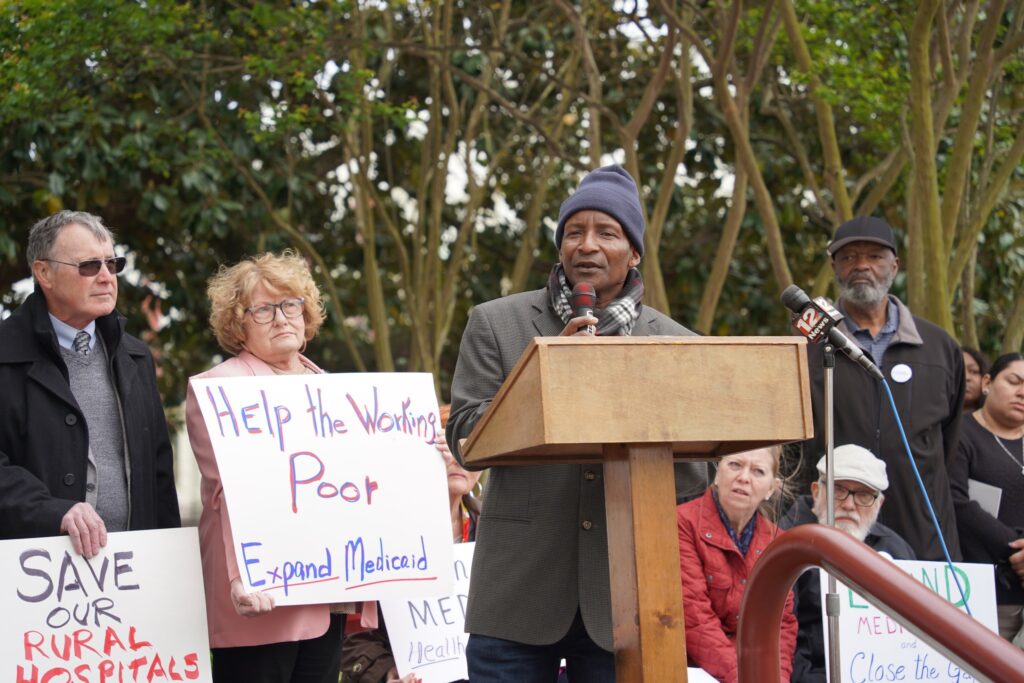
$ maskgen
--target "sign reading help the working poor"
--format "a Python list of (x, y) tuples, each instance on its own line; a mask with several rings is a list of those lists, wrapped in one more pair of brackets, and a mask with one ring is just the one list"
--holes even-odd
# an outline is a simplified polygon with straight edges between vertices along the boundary
[(191, 381), (202, 410), (222, 479), (240, 577), (248, 591), (270, 591), (278, 605), (357, 601), (393, 597), (446, 594), (451, 589), (451, 533), (444, 462), (433, 443), (442, 432), (431, 375), (423, 373), (362, 373), (218, 378)]

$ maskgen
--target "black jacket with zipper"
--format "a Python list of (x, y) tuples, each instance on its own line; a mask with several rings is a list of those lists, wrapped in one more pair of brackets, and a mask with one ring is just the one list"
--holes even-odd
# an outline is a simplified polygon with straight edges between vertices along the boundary
[[(890, 387), (913, 454), (953, 560), (961, 558), (947, 466), (956, 453), (965, 384), (962, 353), (957, 343), (938, 326), (912, 315), (908, 308), (893, 297), (900, 311), (899, 327), (883, 356), (882, 371)], [(890, 484), (879, 520), (907, 540), (920, 560), (944, 560), (927, 507), (907, 457), (883, 385), (844, 355), (837, 352), (834, 382), (835, 418), (835, 446), (852, 443), (866, 448), (885, 461)], [(823, 409), (823, 345), (819, 344), (808, 347), (815, 439), (805, 442), (799, 480), (803, 489), (818, 477), (815, 465), (825, 451)], [(900, 382), (893, 379), (893, 368), (903, 365), (910, 369), (910, 379)], [(838, 327), (855, 342), (845, 319)]]

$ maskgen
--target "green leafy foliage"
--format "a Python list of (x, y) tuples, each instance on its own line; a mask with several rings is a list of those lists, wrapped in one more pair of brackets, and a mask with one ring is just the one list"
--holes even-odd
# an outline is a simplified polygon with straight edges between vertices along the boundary
[[(433, 368), (445, 397), (466, 315), (473, 304), (507, 293), (534, 197), (545, 197), (523, 287), (542, 287), (556, 255), (549, 235), (559, 207), (588, 163), (592, 108), (601, 111), (602, 148), (622, 160), (621, 134), (654, 77), (670, 33), (656, 3), (576, 2), (601, 82), (601, 101), (592, 102), (578, 35), (554, 2), (317, 2), (313, 3), (36, 0), (0, 3), (0, 293), (0, 305), (17, 305), (10, 286), (29, 275), (23, 252), (29, 225), (61, 207), (102, 214), (134, 261), (118, 305), (160, 353), (163, 391), (169, 405), (181, 401), (188, 376), (206, 368), (220, 352), (207, 328), (206, 279), (221, 265), (264, 250), (294, 249), (308, 258), (330, 303), (328, 323), (308, 351), (324, 367), (336, 371), (381, 367), (382, 354), (398, 369)], [(679, 74), (677, 43), (672, 68), (634, 144), (644, 200), (651, 210), (680, 119), (679, 89), (693, 88), (693, 127), (669, 205), (658, 256), (672, 314), (685, 323), (694, 320), (731, 203), (730, 182), (737, 164), (735, 146), (701, 60)], [(850, 187), (903, 143), (908, 82), (907, 36), (917, 3), (801, 2), (796, 5), (824, 100), (830, 105)], [(809, 75), (797, 69), (784, 30), (769, 51), (767, 67), (751, 93), (749, 135), (778, 220), (794, 280), (807, 288), (826, 263), (824, 249), (833, 228), (815, 110), (808, 94)], [(998, 347), (1024, 273), (1021, 174), (1016, 169), (981, 235), (974, 306), (985, 349)], [(786, 333), (760, 216), (750, 206), (743, 222), (711, 334)], [(1016, 140), (1024, 68), (1019, 51), (1008, 59), (992, 104), (991, 134), (979, 133), (970, 179), (980, 183)], [(740, 76), (749, 69), (765, 4), (754, 2), (740, 18), (732, 64)], [(713, 55), (728, 4), (701, 3), (691, 21)], [(907, 169), (903, 169), (876, 210), (905, 233)], [(954, 102), (948, 127), (939, 133), (938, 155), (947, 155), (960, 110)], [(797, 156), (802, 147), (822, 196), (815, 197)], [(468, 166), (484, 191), (475, 197), (460, 181)], [(772, 107), (787, 113), (797, 137), (785, 131)], [(150, 329), (156, 300), (163, 317)]]

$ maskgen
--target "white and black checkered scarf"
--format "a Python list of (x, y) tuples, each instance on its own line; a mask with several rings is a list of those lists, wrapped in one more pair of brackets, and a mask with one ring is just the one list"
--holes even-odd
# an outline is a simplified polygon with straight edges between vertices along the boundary
[[(628, 272), (622, 289), (618, 297), (602, 309), (595, 309), (594, 315), (599, 321), (595, 331), (599, 336), (629, 336), (641, 312), (644, 287), (641, 275), (638, 269), (632, 267)], [(548, 284), (549, 296), (554, 311), (566, 325), (574, 317), (571, 302), (572, 291), (565, 276), (563, 266), (558, 262), (551, 271)]]

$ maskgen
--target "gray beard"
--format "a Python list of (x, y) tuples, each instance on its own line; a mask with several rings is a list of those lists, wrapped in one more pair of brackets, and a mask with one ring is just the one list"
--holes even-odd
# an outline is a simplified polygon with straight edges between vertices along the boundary
[(872, 308), (876, 306), (884, 300), (888, 294), (889, 288), (891, 285), (891, 280), (887, 283), (881, 283), (874, 285), (859, 283), (850, 287), (843, 284), (838, 284), (838, 288), (841, 298), (846, 302), (851, 303), (860, 308)]
[(837, 282), (837, 286), (842, 299), (860, 308), (873, 308), (883, 301), (887, 296), (895, 277), (895, 271), (882, 281), (876, 284), (869, 284), (859, 283), (850, 287), (842, 282)]

